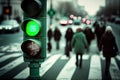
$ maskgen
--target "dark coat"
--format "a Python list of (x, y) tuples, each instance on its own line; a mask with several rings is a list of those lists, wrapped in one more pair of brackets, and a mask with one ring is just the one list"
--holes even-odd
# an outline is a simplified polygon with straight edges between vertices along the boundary
[(51, 27), (48, 31), (47, 35), (48, 37), (49, 42), (53, 36), (53, 33)]
[(98, 49), (103, 51), (103, 56), (106, 57), (112, 57), (112, 54), (114, 54), (114, 49), (117, 53), (118, 49), (115, 41), (115, 38), (111, 32), (105, 32), (102, 37), (101, 40), (99, 47), (100, 48)]
[(72, 42), (72, 47), (74, 47), (74, 52), (76, 53), (80, 53), (84, 54), (85, 52), (85, 50), (88, 45), (85, 35), (83, 32), (77, 32), (73, 35)]
[(72, 29), (73, 28), (68, 28), (66, 32), (65, 37), (66, 41), (71, 41), (74, 33)]
[(92, 28), (86, 27), (84, 31), (88, 44), (89, 46), (91, 42), (94, 38), (94, 34), (91, 29)]
[(61, 33), (59, 29), (57, 28), (55, 28), (54, 35), (54, 40), (56, 41), (60, 41), (61, 37)]

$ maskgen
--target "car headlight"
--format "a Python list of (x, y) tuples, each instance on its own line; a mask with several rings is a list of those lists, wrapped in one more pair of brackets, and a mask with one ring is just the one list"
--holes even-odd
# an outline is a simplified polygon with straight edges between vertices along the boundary
[(12, 26), (7, 26), (4, 28), (8, 30), (12, 29)]

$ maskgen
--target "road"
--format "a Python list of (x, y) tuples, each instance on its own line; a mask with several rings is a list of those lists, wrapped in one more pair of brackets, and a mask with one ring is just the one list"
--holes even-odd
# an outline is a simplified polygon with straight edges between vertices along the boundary
[[(65, 41), (64, 38), (64, 32), (65, 32), (67, 28), (65, 27), (61, 27), (60, 29), (62, 33), (62, 38), (60, 42), (60, 50), (56, 50), (55, 47), (55, 41), (52, 39), (53, 48), (51, 53), (47, 53), (47, 56), (45, 61), (41, 64), (40, 71), (41, 80), (99, 80), (103, 79), (112, 80), (120, 80), (120, 57), (119, 55), (114, 58), (112, 58), (110, 68), (110, 74), (107, 78), (104, 74), (105, 66), (105, 60), (101, 53), (99, 53), (96, 44), (96, 40), (93, 40), (91, 44), (89, 53), (85, 53), (83, 56), (83, 63), (82, 68), (76, 67), (75, 64), (75, 55), (73, 51), (70, 52), (70, 58), (66, 57), (64, 54)], [(26, 80), (29, 75), (29, 71), (28, 64), (30, 64), (25, 62), (24, 63), (22, 54), (20, 47), (22, 40), (22, 32), (19, 32), (19, 33), (3, 35), (0, 35), (0, 74), (0, 79), (5, 80), (5, 79), (9, 80), (13, 79), (18, 80)], [(75, 30), (78, 26), (69, 26), (71, 27)], [(117, 31), (115, 31), (115, 36), (117, 33), (117, 37), (119, 36), (117, 32), (116, 34)], [(111, 25), (110, 23), (107, 25)], [(113, 31), (116, 29), (113, 27), (114, 28)], [(117, 38), (117, 42), (119, 38)], [(120, 45), (119, 44), (119, 43), (116, 44)], [(120, 51), (120, 48), (119, 49)]]

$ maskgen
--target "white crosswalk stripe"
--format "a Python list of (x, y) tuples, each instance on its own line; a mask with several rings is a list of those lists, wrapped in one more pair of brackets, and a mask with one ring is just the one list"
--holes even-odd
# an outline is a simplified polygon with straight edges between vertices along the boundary
[(29, 75), (29, 68), (28, 67), (23, 70), (18, 74), (13, 78), (15, 79), (26, 79)]
[[(84, 54), (82, 58), (84, 60), (88, 60), (90, 56), (88, 54)], [(64, 55), (60, 58), (63, 60), (68, 60), (70, 58), (68, 57), (65, 55)], [(72, 56), (74, 55), (76, 54), (72, 54)]]
[(15, 53), (13, 54), (6, 55), (0, 58), (0, 62), (2, 62), (12, 57), (17, 57), (23, 54)]
[[(62, 54), (55, 54), (51, 56), (49, 56), (49, 58), (42, 63), (40, 69), (40, 74), (41, 78), (44, 74), (46, 74), (47, 71), (49, 71), (49, 69), (59, 60), (57, 59), (61, 60), (65, 60), (67, 61), (65, 65), (60, 71), (57, 76), (56, 80), (71, 80), (73, 75), (74, 75), (76, 69), (75, 60), (76, 60), (75, 58), (75, 54), (72, 55), (71, 58), (63, 59), (61, 58), (66, 57)], [(103, 60), (105, 59), (102, 59), (100, 55), (92, 55), (90, 59), (90, 56), (86, 54), (83, 56), (83, 60), (90, 60), (90, 66), (87, 67), (91, 67), (89, 69), (89, 73), (85, 73), (88, 74), (88, 80), (99, 80), (97, 79), (101, 80), (102, 78), (101, 59)], [(0, 67), (0, 76), (4, 75), (6, 73), (22, 63), (23, 63), (23, 58), (22, 56), (18, 58), (2, 67), (1, 69)], [(111, 60), (110, 71), (110, 75), (112, 79), (113, 80), (119, 80), (120, 78), (120, 70), (116, 62), (115, 58), (112, 58)], [(16, 75), (15, 75), (13, 79), (26, 79), (29, 75), (29, 69), (28, 67), (26, 68), (21, 71)], [(15, 53), (17, 54), (5, 55), (0, 58), (0, 62), (2, 62), (12, 57), (17, 57), (21, 55), (22, 54), (19, 54)]]
[[(47, 72), (50, 67), (52, 67), (52, 66), (61, 56), (61, 54), (57, 54), (59, 55), (54, 55), (52, 56), (47, 60), (41, 64), (40, 71), (40, 76), (42, 76)], [(29, 76), (29, 75), (28, 71), (29, 72), (28, 70), (30, 69), (28, 67), (24, 69), (24, 70), (14, 77), (14, 79), (22, 79), (20, 78), (25, 79)]]
[(117, 60), (119, 60), (120, 62), (120, 55), (118, 55), (116, 56)]
[(91, 59), (90, 67), (89, 74), (89, 78), (87, 79), (92, 80), (97, 80), (97, 79), (101, 80), (102, 78), (102, 77), (101, 73), (102, 75), (101, 70), (100, 57), (97, 55), (93, 55)]
[(111, 59), (110, 72), (112, 80), (120, 80), (120, 71), (118, 67), (114, 58)]
[(6, 53), (0, 53), (0, 56), (2, 56)]
[(1, 68), (0, 69), (0, 76), (1, 76), (7, 72), (14, 68), (22, 63), (23, 63), (23, 57), (20, 57), (10, 63), (6, 65)]
[(75, 63), (74, 65), (75, 61), (75, 55), (73, 56), (72, 57), (67, 63), (64, 67), (59, 74), (57, 78), (57, 80), (71, 80), (73, 74), (76, 68)]
[(21, 51), (20, 45), (22, 44), (19, 43), (13, 43), (8, 46), (1, 46), (0, 49), (1, 51), (10, 52), (16, 52)]

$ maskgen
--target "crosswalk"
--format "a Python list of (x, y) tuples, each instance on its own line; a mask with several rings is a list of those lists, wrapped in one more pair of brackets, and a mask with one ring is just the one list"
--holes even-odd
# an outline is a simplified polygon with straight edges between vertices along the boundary
[[(73, 76), (76, 72), (77, 68), (75, 64), (76, 59), (74, 58), (76, 58), (75, 54), (72, 54), (70, 58), (65, 58), (65, 55), (63, 54), (53, 54), (55, 55), (51, 54), (53, 55), (49, 55), (47, 59), (42, 63), (40, 69), (39, 68), (40, 72), (41, 79), (43, 75), (45, 78), (45, 74), (50, 71), (51, 68), (56, 64), (61, 64), (62, 67), (62, 63), (56, 63), (59, 61), (65, 61), (65, 66), (64, 64), (62, 68), (57, 75), (56, 77), (55, 75), (55, 80), (74, 80)], [(2, 78), (5, 74), (10, 72), (11, 71), (14, 75), (15, 76), (11, 78), (16, 80), (19, 79), (23, 79), (23, 80), (27, 78), (29, 75), (29, 70), (28, 66), (27, 66), (20, 71), (21, 72), (15, 73), (17, 72), (12, 72), (13, 69), (15, 68), (19, 68), (18, 66), (22, 64), (23, 63), (24, 63), (22, 54), (18, 53), (8, 54), (7, 55), (3, 53), (1, 53), (0, 56), (0, 64), (1, 64), (13, 57), (17, 57), (10, 62), (3, 66), (0, 66), (0, 78)], [(101, 63), (105, 61), (106, 60), (102, 58), (101, 55), (99, 55), (95, 54), (90, 56), (91, 55), (85, 54), (83, 56), (83, 62), (86, 61), (87, 61), (91, 64), (89, 66), (85, 66), (85, 67), (89, 67), (89, 70), (86, 74), (86, 70), (83, 70), (86, 68), (79, 68), (80, 71), (81, 70), (83, 71), (81, 72), (80, 73), (88, 75), (89, 76), (86, 76), (88, 80), (102, 80), (103, 78), (104, 69), (102, 68), (106, 67)], [(120, 67), (117, 62), (117, 61), (120, 62), (119, 58), (120, 56), (115, 57), (117, 58), (113, 58), (111, 59), (110, 72), (110, 76), (111, 80), (120, 80)], [(52, 73), (48, 75), (54, 75), (55, 73), (50, 72)], [(47, 76), (45, 80), (49, 80), (49, 76), (48, 78)], [(6, 74), (6, 78), (9, 78), (9, 75), (7, 75)], [(82, 77), (83, 80), (86, 80), (84, 79), (86, 78)], [(59, 68), (60, 67), (56, 67), (54, 68)], [(58, 69), (54, 69), (56, 70)], [(102, 67), (103, 66), (105, 67)]]

